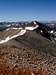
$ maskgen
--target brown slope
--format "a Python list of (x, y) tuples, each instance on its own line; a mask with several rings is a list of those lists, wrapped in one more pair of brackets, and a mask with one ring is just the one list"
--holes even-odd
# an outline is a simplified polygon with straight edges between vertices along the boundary
[[(42, 67), (45, 71), (46, 69), (48, 73), (48, 75), (55, 75), (56, 73), (56, 69), (55, 68), (56, 64), (54, 63), (56, 63), (56, 59), (55, 54), (52, 53), (55, 53), (56, 45), (52, 44), (49, 40), (43, 37), (39, 34), (35, 33), (37, 32), (31, 31), (32, 32), (28, 31), (26, 31), (28, 32), (24, 35), (16, 38), (10, 41), (9, 41), (3, 45), (0, 45), (0, 63), (7, 65), (9, 65), (9, 67), (13, 72), (13, 70), (16, 66), (17, 70), (20, 68), (30, 68), (35, 74), (36, 75), (38, 75), (38, 73), (42, 72), (41, 69)], [(45, 74), (39, 74), (42, 75), (47, 75)], [(35, 73), (36, 69), (38, 71)], [(39, 67), (40, 69), (38, 72)]]

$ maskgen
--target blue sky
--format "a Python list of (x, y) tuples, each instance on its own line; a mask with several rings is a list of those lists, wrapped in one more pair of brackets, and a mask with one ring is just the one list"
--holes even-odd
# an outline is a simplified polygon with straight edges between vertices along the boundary
[(0, 0), (0, 21), (26, 21), (24, 20), (29, 21), (34, 20), (47, 21), (56, 20), (56, 0)]

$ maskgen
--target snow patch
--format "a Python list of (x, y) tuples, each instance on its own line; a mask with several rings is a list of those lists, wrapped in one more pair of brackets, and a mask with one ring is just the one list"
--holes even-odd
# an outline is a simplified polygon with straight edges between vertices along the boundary
[(41, 30), (40, 32), (42, 33), (44, 31)]
[(36, 24), (35, 20), (34, 23), (35, 24)]
[(11, 29), (9, 28), (7, 29), (5, 30), (8, 31)]
[(9, 36), (4, 40), (0, 40), (0, 44), (4, 44), (3, 43), (8, 41), (9, 40)]
[(33, 30), (39, 27), (37, 24), (35, 27), (31, 26), (32, 27), (25, 27), (26, 30)]
[(19, 33), (11, 37), (9, 36), (3, 40), (0, 40), (0, 44), (2, 44), (12, 39), (25, 34), (26, 32), (26, 30), (21, 30)]
[(19, 28), (13, 28), (11, 29), (17, 30)]
[(53, 29), (52, 31), (49, 33), (53, 33)]

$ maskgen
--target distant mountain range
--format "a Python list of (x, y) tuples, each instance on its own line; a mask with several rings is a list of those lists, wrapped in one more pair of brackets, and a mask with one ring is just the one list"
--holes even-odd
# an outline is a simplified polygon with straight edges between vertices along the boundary
[[(8, 23), (4, 22), (1, 22), (0, 25), (0, 42), (1, 44), (10, 40), (19, 36), (21, 36), (25, 34), (26, 32), (27, 31), (31, 31), (29, 32), (33, 31), (37, 31), (35, 32), (40, 33), (41, 36), (46, 37), (44, 38), (51, 40), (49, 41), (55, 42), (56, 38), (56, 24), (50, 23), (41, 23), (37, 21), (33, 21), (31, 22), (6, 22)], [(3, 34), (3, 38), (1, 40), (1, 38)]]

